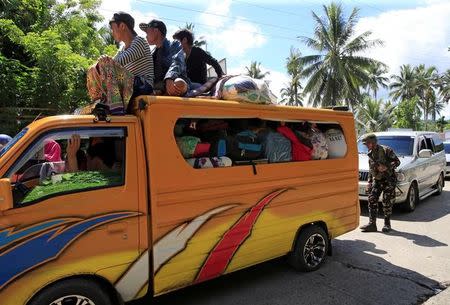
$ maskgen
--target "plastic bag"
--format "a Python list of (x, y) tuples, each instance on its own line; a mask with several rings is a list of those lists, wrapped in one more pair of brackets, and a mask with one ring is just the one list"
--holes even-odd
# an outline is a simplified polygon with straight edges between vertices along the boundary
[(262, 80), (254, 79), (248, 76), (241, 75), (230, 78), (224, 82), (221, 96), (222, 95), (223, 99), (256, 104), (276, 104), (276, 97), (270, 90), (266, 82)]

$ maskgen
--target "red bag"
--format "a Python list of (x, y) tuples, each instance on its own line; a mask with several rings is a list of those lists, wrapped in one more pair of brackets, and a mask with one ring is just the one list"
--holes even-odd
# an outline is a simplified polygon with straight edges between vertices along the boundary
[(196, 157), (194, 158), (209, 156), (209, 152), (211, 144), (209, 143), (198, 143), (196, 146), (193, 157)]
[(281, 126), (277, 128), (277, 131), (290, 140), (292, 145), (292, 161), (304, 161), (311, 160), (312, 150), (312, 149), (305, 145), (300, 142), (300, 141), (292, 130), (286, 126)]

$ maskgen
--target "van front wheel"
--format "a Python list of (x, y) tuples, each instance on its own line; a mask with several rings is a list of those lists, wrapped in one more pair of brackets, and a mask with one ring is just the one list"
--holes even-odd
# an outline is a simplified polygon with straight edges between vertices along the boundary
[(68, 305), (77, 305), (81, 304), (86, 305), (113, 305), (111, 299), (103, 287), (94, 281), (77, 279), (67, 279), (49, 286), (35, 296), (27, 305), (57, 305), (61, 304)]
[(297, 270), (305, 272), (315, 271), (320, 268), (325, 259), (328, 252), (328, 236), (322, 228), (317, 226), (311, 226), (301, 230), (295, 243), (293, 251), (289, 255), (289, 263)]

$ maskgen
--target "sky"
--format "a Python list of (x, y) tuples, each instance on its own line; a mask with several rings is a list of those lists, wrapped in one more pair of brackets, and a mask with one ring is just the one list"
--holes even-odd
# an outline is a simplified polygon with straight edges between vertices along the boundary
[[(315, 24), (312, 15), (313, 10), (319, 16), (323, 15), (323, 5), (331, 2), (308, 0), (195, 0), (188, 1), (160, 0), (103, 0), (99, 11), (107, 22), (115, 11), (124, 11), (130, 13), (135, 19), (137, 24), (159, 18), (167, 24), (169, 40), (175, 31), (189, 23), (195, 24), (194, 33), (197, 38), (202, 37), (207, 41), (206, 49), (218, 60), (226, 58), (228, 74), (236, 74), (245, 73), (245, 67), (250, 65), (251, 61), (261, 62), (262, 72), (270, 72), (267, 78), (270, 82), (270, 88), (275, 95), (280, 96), (280, 91), (289, 81), (285, 66), (291, 47), (299, 49), (303, 56), (316, 53), (304, 45), (301, 36), (312, 37)], [(377, 1), (361, 0), (341, 0), (346, 18), (354, 8), (359, 8), (359, 18), (355, 28), (356, 34), (371, 30), (373, 39), (381, 39), (385, 44), (363, 54), (381, 61), (389, 66), (388, 76), (398, 73), (402, 64), (435, 66), (440, 73), (450, 68), (450, 0), (381, 0)], [(442, 114), (450, 120), (450, 104)], [(381, 97), (387, 98), (387, 92), (381, 92)], [(137, 29), (138, 34), (145, 37), (145, 33)]]

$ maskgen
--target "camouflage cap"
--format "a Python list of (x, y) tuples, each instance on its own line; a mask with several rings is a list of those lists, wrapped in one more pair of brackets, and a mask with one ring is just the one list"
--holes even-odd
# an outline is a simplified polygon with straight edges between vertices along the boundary
[(375, 134), (371, 133), (366, 135), (362, 138), (362, 143), (365, 144), (369, 143), (367, 142), (377, 143), (377, 138)]

